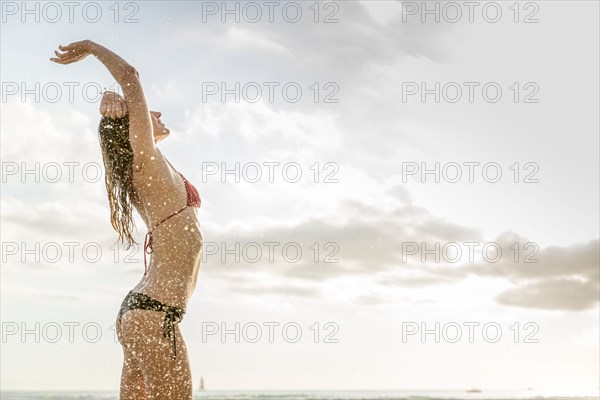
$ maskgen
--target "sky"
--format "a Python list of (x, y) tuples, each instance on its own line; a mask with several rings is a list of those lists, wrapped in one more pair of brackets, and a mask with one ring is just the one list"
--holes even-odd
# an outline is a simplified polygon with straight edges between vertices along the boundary
[[(92, 56), (66, 67), (48, 61), (56, 47), (87, 38), (119, 54), (138, 70), (150, 108), (159, 111), (172, 134), (158, 148), (198, 189), (203, 199), (199, 214), (205, 246), (198, 283), (180, 327), (187, 344), (195, 387), (202, 376), (209, 390), (399, 389), (462, 390), (473, 385), (484, 389), (597, 390), (599, 386), (599, 94), (599, 3), (592, 1), (478, 2), (471, 9), (462, 2), (423, 2), (371, 1), (241, 3), (144, 1), (140, 2), (76, 2), (72, 9), (62, 3), (2, 2), (1, 48), (1, 293), (2, 349), (0, 387), (4, 390), (118, 390), (123, 354), (112, 326), (124, 296), (144, 275), (141, 250), (123, 250), (111, 228), (97, 134), (100, 87), (120, 90), (108, 71)], [(141, 243), (147, 228), (136, 215), (136, 239)]]

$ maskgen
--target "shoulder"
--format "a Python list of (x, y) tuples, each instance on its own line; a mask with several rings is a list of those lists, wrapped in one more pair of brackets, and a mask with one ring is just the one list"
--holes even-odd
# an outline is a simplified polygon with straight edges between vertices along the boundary
[(170, 191), (174, 189), (179, 184), (179, 173), (174, 170), (164, 155), (158, 149), (150, 154), (143, 155), (135, 161), (132, 167), (132, 180), (135, 186), (143, 192), (147, 189), (152, 188), (151, 190)]
[(132, 171), (134, 175), (143, 174), (149, 172), (156, 173), (163, 169), (168, 167), (162, 154), (156, 147), (155, 148), (137, 149), (133, 148), (133, 156)]

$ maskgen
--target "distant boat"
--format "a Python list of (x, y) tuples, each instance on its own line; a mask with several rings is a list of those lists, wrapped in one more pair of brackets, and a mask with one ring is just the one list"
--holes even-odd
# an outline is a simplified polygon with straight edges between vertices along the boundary
[(473, 372), (471, 369), (470, 374), (470, 388), (465, 390), (466, 393), (481, 393), (481, 390), (477, 388), (474, 387), (473, 382), (474, 382), (473, 377)]

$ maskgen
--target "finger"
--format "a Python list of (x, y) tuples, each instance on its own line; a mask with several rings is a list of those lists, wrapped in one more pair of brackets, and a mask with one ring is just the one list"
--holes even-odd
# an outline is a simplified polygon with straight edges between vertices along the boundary
[(62, 53), (62, 54), (55, 51), (56, 56), (57, 54), (58, 59), (65, 61), (72, 61), (73, 59), (73, 55), (66, 53)]
[(120, 110), (120, 106), (118, 102), (117, 101), (113, 101), (113, 110), (114, 118), (117, 118), (119, 116)]
[(113, 103), (112, 105), (111, 112), (111, 116), (113, 119), (117, 118), (118, 109), (116, 104)]
[(67, 50), (63, 50), (60, 52), (59, 52), (55, 50), (55, 54), (59, 56), (64, 56), (73, 55), (74, 53), (74, 52)]
[(103, 115), (106, 113), (107, 109), (107, 105), (105, 104), (101, 104), (100, 109), (100, 114)]

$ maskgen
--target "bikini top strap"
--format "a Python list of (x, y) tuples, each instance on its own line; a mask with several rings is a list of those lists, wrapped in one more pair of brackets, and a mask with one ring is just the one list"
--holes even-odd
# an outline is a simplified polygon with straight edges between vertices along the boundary
[(149, 232), (153, 232), (158, 226), (169, 219), (178, 214), (187, 208), (187, 203), (186, 206), (166, 217), (156, 224)]
[(187, 203), (184, 207), (179, 210), (176, 211), (170, 215), (166, 217), (159, 222), (147, 232), (144, 242), (144, 253), (148, 254), (152, 253), (152, 234), (153, 232), (159, 225), (183, 211), (188, 207)]

